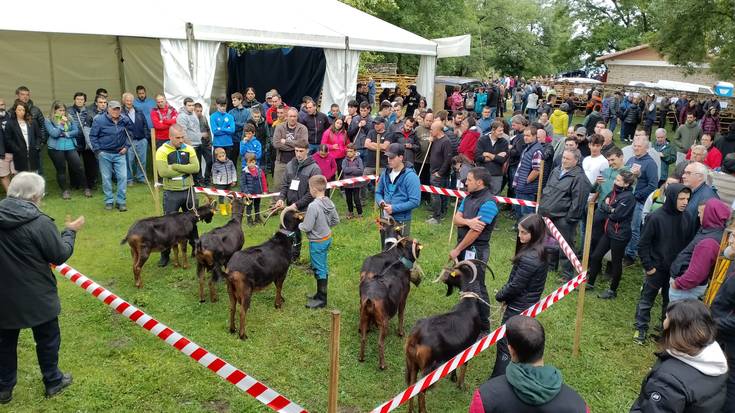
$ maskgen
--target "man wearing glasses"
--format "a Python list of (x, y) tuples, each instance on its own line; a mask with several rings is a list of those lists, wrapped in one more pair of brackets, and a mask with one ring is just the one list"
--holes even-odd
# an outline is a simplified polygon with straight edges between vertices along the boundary
[(698, 216), (698, 206), (703, 203), (712, 198), (719, 198), (710, 185), (706, 183), (708, 172), (708, 168), (703, 164), (699, 162), (692, 162), (686, 166), (682, 176), (683, 184), (691, 190), (691, 197), (685, 212), (691, 221), (699, 223)]

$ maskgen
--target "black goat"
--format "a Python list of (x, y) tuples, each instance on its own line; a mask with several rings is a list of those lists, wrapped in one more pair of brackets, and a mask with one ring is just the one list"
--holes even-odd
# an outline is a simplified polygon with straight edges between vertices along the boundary
[(224, 277), (223, 270), (234, 253), (242, 249), (244, 242), (244, 234), (242, 228), (242, 220), (244, 209), (244, 198), (238, 197), (232, 197), (232, 218), (224, 225), (204, 234), (196, 241), (195, 248), (199, 286), (199, 297), (201, 303), (205, 302), (204, 290), (205, 274), (208, 270), (212, 275), (209, 281), (210, 298), (212, 302), (217, 302), (217, 293), (215, 283)]
[(235, 333), (234, 316), (237, 305), (240, 305), (239, 335), (240, 339), (246, 339), (246, 315), (250, 305), (252, 293), (261, 290), (273, 283), (276, 287), (275, 308), (281, 308), (283, 302), (282, 289), (291, 261), (291, 251), (294, 240), (294, 232), (299, 231), (298, 226), (305, 216), (302, 212), (284, 210), (281, 214), (281, 225), (279, 231), (270, 239), (262, 244), (234, 253), (227, 264), (226, 277), (228, 292), (230, 300), (229, 327), (231, 333)]
[(402, 338), (404, 334), (404, 312), (410, 288), (409, 281), (418, 286), (421, 281), (417, 271), (413, 270), (422, 248), (421, 244), (411, 238), (402, 238), (389, 248), (381, 253), (366, 258), (361, 269), (360, 278), (360, 319), (359, 328), (361, 339), (359, 361), (363, 363), (368, 330), (372, 324), (379, 328), (378, 346), (379, 350), (379, 363), (380, 369), (386, 369), (384, 354), (384, 342), (387, 335), (390, 319), (397, 313), (399, 317), (397, 335)]
[[(406, 368), (406, 384), (411, 385), (416, 383), (419, 372), (425, 375), (473, 344), (477, 339), (481, 331), (481, 306), (490, 304), (482, 302), (478, 294), (472, 291), (472, 286), (477, 275), (477, 269), (475, 262), (486, 265), (480, 261), (474, 260), (465, 260), (457, 263), (451, 268), (443, 270), (438, 279), (446, 283), (448, 287), (448, 295), (455, 286), (460, 288), (460, 301), (450, 312), (418, 320), (407, 340), (405, 346)], [(460, 366), (456, 385), (463, 390), (466, 364)], [(425, 395), (422, 391), (418, 396), (419, 413), (426, 413)], [(409, 402), (409, 412), (413, 412), (413, 398)]]
[(214, 201), (199, 207), (185, 212), (170, 213), (162, 216), (146, 218), (137, 221), (130, 227), (126, 236), (120, 244), (129, 243), (133, 260), (133, 273), (136, 287), (141, 288), (143, 284), (141, 277), (142, 268), (153, 251), (161, 251), (174, 248), (174, 267), (179, 266), (179, 245), (182, 251), (184, 269), (189, 267), (186, 252), (187, 241), (194, 246), (198, 237), (197, 222), (202, 221), (210, 223), (213, 217)]

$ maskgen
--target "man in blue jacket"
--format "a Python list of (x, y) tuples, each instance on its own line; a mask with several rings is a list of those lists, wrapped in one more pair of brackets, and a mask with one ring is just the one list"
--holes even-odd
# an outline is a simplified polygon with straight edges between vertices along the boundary
[(648, 153), (650, 143), (648, 139), (645, 135), (639, 135), (634, 138), (632, 145), (634, 156), (627, 161), (626, 165), (629, 169), (637, 178), (637, 182), (634, 191), (634, 195), (636, 202), (632, 223), (632, 233), (631, 238), (625, 250), (625, 257), (623, 263), (625, 267), (632, 265), (635, 261), (638, 251), (638, 245), (641, 233), (642, 209), (649, 195), (657, 189), (659, 176), (657, 166), (654, 160)]
[[(117, 101), (109, 101), (107, 112), (94, 117), (90, 133), (90, 142), (93, 150), (98, 159), (103, 185), (105, 210), (113, 210), (113, 201), (115, 201), (120, 212), (127, 212), (126, 203), (127, 171), (127, 160), (126, 156), (129, 146), (127, 134), (132, 127), (130, 120), (125, 116), (121, 116), (121, 104)], [(116, 199), (113, 198), (112, 187), (112, 179), (113, 171), (117, 181), (117, 194)]]
[(147, 154), (150, 145), (149, 141), (150, 137), (150, 128), (142, 111), (135, 108), (133, 94), (125, 92), (122, 96), (122, 102), (124, 107), (121, 111), (123, 117), (127, 117), (131, 123), (128, 144), (133, 144), (127, 154), (128, 169), (127, 167), (128, 177), (127, 185), (132, 187), (134, 179), (140, 183), (146, 183), (146, 164)]
[[(389, 167), (380, 175), (375, 194), (375, 202), (381, 207), (381, 216), (385, 218), (392, 217), (402, 229), (401, 236), (410, 236), (410, 226), (412, 215), (412, 210), (419, 206), (421, 197), (420, 181), (413, 167), (404, 164), (405, 149), (401, 143), (391, 143), (386, 152)], [(395, 242), (395, 230), (391, 227), (381, 231), (381, 249), (385, 246), (386, 242)]]

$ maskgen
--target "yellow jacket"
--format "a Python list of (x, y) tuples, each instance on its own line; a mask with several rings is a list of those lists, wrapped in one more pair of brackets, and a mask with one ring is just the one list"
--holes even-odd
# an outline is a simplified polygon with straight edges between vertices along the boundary
[(569, 118), (567, 113), (557, 108), (550, 116), (549, 120), (553, 127), (554, 135), (566, 136), (567, 131), (569, 126)]

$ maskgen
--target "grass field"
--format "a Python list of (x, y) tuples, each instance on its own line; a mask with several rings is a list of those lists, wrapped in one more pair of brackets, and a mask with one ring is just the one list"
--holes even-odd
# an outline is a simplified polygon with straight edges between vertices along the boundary
[[(75, 253), (69, 264), (164, 323), (313, 412), (326, 412), (330, 311), (304, 309), (305, 295), (314, 289), (314, 279), (297, 268), (292, 268), (284, 286), (285, 307), (280, 312), (273, 308), (274, 288), (255, 294), (248, 316), (248, 340), (240, 341), (226, 329), (228, 306), (224, 284), (218, 285), (220, 302), (199, 304), (195, 269), (156, 268), (157, 253), (143, 269), (144, 289), (134, 288), (129, 247), (119, 245), (129, 226), (138, 218), (152, 215), (152, 198), (144, 185), (128, 189), (128, 213), (104, 211), (101, 192), (89, 200), (75, 192), (73, 201), (62, 201), (55, 181), (49, 179), (43, 210), (62, 224), (65, 215), (86, 215), (87, 225), (77, 236)], [(75, 383), (60, 396), (45, 400), (30, 330), (22, 332), (19, 347), (19, 374), (13, 402), (0, 410), (11, 412), (255, 412), (269, 409), (113, 311), (65, 279), (58, 278), (62, 304), (61, 325), (62, 331), (61, 368), (74, 374)], [(632, 342), (632, 324), (641, 278), (640, 266), (625, 270), (617, 301), (602, 301), (587, 293), (580, 358), (571, 358), (577, 292), (573, 293), (539, 317), (547, 332), (546, 362), (560, 367), (568, 384), (577, 389), (595, 412), (627, 412), (638, 391), (641, 380), (653, 361), (653, 345), (639, 346)], [(403, 341), (395, 335), (395, 319), (386, 343), (387, 371), (377, 369), (377, 337), (374, 331), (369, 338), (365, 363), (358, 363), (358, 271), (364, 258), (378, 250), (378, 234), (372, 219), (342, 222), (335, 230), (335, 241), (330, 253), (329, 309), (342, 310), (341, 367), (339, 398), (341, 412), (367, 412), (404, 389)], [(445, 297), (446, 288), (430, 283), (446, 260), (449, 223), (431, 227), (422, 222), (428, 217), (423, 207), (415, 212), (412, 234), (425, 245), (420, 261), (427, 275), (420, 287), (411, 289), (406, 314), (407, 331), (420, 318), (450, 310), (458, 296)], [(467, 376), (468, 390), (460, 391), (449, 380), (442, 380), (427, 394), (427, 406), (431, 412), (466, 412), (473, 389), (488, 377), (495, 357), (494, 346), (471, 361)], [(491, 294), (507, 280), (514, 238), (509, 221), (503, 216), (492, 237), (490, 263), (499, 279), (486, 281)], [(263, 242), (277, 229), (275, 218), (264, 227), (245, 227), (246, 246)], [(558, 286), (556, 274), (549, 273), (546, 294)], [(200, 225), (200, 234), (226, 221), (219, 215), (211, 225)], [(338, 194), (333, 197), (343, 215), (346, 209), (342, 198)], [(492, 325), (497, 325), (500, 316), (494, 308)], [(52, 175), (51, 164), (46, 164), (47, 175)]]

